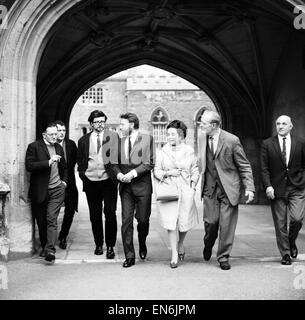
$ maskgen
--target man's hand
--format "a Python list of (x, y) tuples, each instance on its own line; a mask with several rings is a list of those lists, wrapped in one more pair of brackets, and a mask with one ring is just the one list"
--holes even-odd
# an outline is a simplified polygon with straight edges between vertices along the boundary
[(275, 197), (274, 192), (274, 188), (271, 186), (270, 186), (266, 188), (266, 194), (267, 198), (273, 200)]
[(123, 182), (128, 183), (132, 182), (131, 181), (134, 177), (134, 175), (132, 171), (128, 172), (128, 173), (124, 175), (123, 180)]
[(254, 192), (246, 190), (245, 192), (245, 196), (249, 198), (248, 199), (246, 202), (246, 204), (247, 204), (253, 201), (254, 197)]
[(50, 166), (55, 162), (59, 162), (61, 158), (61, 156), (56, 154), (57, 155), (53, 155), (50, 159), (49, 162), (49, 166)]

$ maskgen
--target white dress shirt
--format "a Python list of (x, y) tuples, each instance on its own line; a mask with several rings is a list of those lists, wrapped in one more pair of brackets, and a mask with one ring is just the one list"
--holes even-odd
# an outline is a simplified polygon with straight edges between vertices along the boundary
[[(125, 142), (125, 151), (126, 159), (129, 159), (129, 139), (130, 137), (131, 144), (131, 148), (132, 148), (138, 136), (139, 131), (138, 130), (134, 130), (130, 135), (126, 137)], [(130, 171), (132, 172), (134, 177), (137, 177), (137, 173), (134, 169)]]
[(289, 134), (285, 136), (283, 136), (278, 135), (279, 142), (281, 151), (283, 151), (283, 138), (285, 137), (286, 139), (286, 165), (288, 166), (290, 156), (291, 146), (291, 135)]
[[(213, 136), (213, 141), (214, 155), (216, 152), (219, 140), (220, 132), (221, 129), (217, 129), (219, 130), (215, 132)], [(208, 139), (209, 143), (209, 147), (211, 148), (211, 139)]]

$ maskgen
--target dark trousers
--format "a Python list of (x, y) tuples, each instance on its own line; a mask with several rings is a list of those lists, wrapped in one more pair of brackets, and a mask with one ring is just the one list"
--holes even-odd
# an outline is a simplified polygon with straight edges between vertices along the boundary
[(211, 196), (204, 196), (204, 216), (205, 224), (204, 222), (205, 229), (204, 244), (207, 249), (212, 249), (218, 236), (219, 231), (219, 238), (217, 254), (217, 259), (219, 262), (228, 260), (232, 249), (238, 216), (238, 206), (232, 206), (229, 201), (222, 187), (216, 184), (215, 190)]
[(59, 240), (61, 240), (66, 239), (69, 233), (73, 220), (75, 212), (75, 205), (73, 199), (72, 200), (70, 196), (69, 198), (69, 194), (66, 194), (65, 199), (65, 207), (63, 219), (61, 227), (61, 230), (59, 234)]
[(123, 246), (126, 259), (135, 258), (135, 252), (133, 242), (133, 223), (134, 215), (137, 220), (137, 224), (138, 238), (139, 244), (145, 244), (146, 239), (149, 232), (149, 221), (151, 213), (151, 201), (152, 197), (151, 194), (143, 196), (138, 196), (134, 195), (131, 189), (130, 185), (126, 184), (121, 191), (120, 196), (121, 196), (122, 216), (122, 224), (121, 229)]
[[(290, 255), (290, 246), (295, 244), (299, 231), (302, 227), (302, 222), (304, 217), (305, 201), (305, 190), (301, 190), (297, 189), (293, 186), (289, 185), (286, 189), (285, 196), (271, 200), (271, 208), (275, 229), (277, 244), (280, 252), (283, 257), (286, 254)], [(288, 227), (287, 220), (289, 220), (289, 230)]]
[(117, 202), (117, 187), (110, 179), (99, 181), (91, 181), (88, 179), (86, 179), (86, 187), (85, 191), (87, 199), (89, 210), (90, 218), (94, 239), (96, 246), (103, 246), (104, 240), (102, 215), (103, 211), (103, 206), (104, 204), (105, 226), (105, 241), (107, 247), (114, 247), (116, 242), (117, 232), (116, 208)]
[(45, 201), (41, 203), (31, 202), (33, 216), (37, 223), (39, 233), (39, 237), (41, 245), (47, 252), (56, 252), (55, 246), (57, 235), (57, 219), (62, 205), (64, 201), (65, 193), (65, 188), (64, 184), (60, 184), (59, 186), (53, 189), (49, 189), (47, 197)]

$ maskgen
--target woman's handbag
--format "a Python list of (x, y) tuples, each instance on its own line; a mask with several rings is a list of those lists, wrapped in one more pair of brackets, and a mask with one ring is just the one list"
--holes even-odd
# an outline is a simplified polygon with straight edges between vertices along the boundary
[(178, 200), (179, 197), (178, 192), (177, 186), (174, 184), (172, 182), (171, 184), (169, 179), (168, 178), (166, 182), (164, 179), (160, 180), (155, 179), (155, 188), (156, 200), (161, 201), (173, 201)]

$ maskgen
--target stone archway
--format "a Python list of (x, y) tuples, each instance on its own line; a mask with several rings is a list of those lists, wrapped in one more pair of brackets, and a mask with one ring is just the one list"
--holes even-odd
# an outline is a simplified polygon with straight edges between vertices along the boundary
[(8, 226), (9, 248), (3, 248), (3, 253), (9, 251), (10, 257), (21, 256), (30, 254), (32, 249), (32, 222), (29, 204), (27, 199), (28, 183), (28, 176), (25, 170), (24, 163), (25, 152), (28, 144), (35, 139), (36, 129), (36, 79), (40, 58), (48, 39), (48, 34), (54, 23), (65, 12), (81, 0), (65, 0), (58, 2), (50, 1), (35, 1), (29, 0), (15, 2), (8, 13), (7, 22), (8, 27), (1, 35), (0, 53), (1, 59), (0, 77), (1, 81), (1, 103), (0, 150), (6, 150), (2, 157), (0, 165), (0, 172), (1, 180), (9, 185), (11, 190), (10, 195), (7, 222)]

